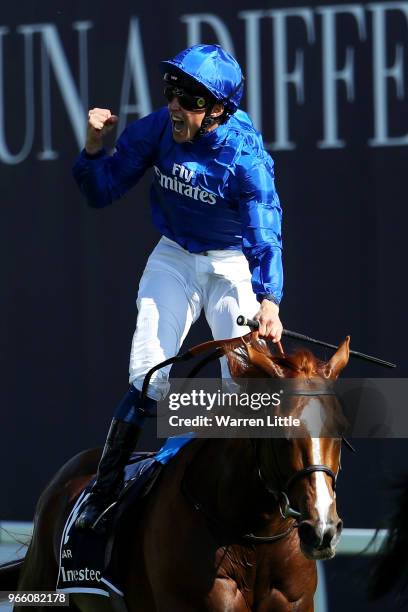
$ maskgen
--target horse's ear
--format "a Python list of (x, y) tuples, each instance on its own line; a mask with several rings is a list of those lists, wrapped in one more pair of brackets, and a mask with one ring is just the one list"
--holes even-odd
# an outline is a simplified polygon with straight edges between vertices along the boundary
[(331, 358), (325, 365), (323, 369), (323, 375), (327, 378), (336, 379), (347, 364), (349, 360), (349, 350), (350, 336), (347, 336), (343, 342), (341, 343), (336, 352)]

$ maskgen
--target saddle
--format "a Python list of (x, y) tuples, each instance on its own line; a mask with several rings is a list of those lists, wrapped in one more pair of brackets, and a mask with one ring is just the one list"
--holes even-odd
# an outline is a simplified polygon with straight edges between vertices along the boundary
[(112, 553), (117, 535), (121, 530), (124, 524), (127, 511), (132, 507), (141, 510), (144, 501), (156, 483), (164, 465), (155, 459), (156, 453), (138, 452), (132, 455), (128, 464), (125, 469), (124, 483), (117, 500), (103, 511), (101, 520), (108, 521), (108, 529), (100, 531), (77, 529), (75, 523), (94, 481), (90, 483), (77, 500), (66, 521), (61, 538), (57, 591), (72, 593), (86, 593), (103, 595), (108, 597), (114, 595), (123, 597), (123, 592), (120, 585), (120, 570), (117, 563), (113, 562)]

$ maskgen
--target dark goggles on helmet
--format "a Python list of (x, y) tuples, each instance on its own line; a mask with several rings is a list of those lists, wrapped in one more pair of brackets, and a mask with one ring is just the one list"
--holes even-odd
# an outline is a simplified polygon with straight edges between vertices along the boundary
[(168, 102), (171, 102), (177, 96), (179, 103), (182, 108), (188, 111), (198, 111), (205, 110), (209, 106), (210, 102), (209, 97), (205, 97), (202, 95), (198, 95), (189, 91), (184, 88), (173, 85), (166, 85), (164, 89), (164, 94)]

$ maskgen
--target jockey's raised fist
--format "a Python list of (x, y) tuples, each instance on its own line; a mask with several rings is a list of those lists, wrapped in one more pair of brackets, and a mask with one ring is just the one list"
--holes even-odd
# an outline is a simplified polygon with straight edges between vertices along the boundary
[(85, 149), (88, 154), (93, 155), (102, 149), (103, 145), (103, 138), (114, 126), (118, 122), (118, 117), (112, 114), (109, 109), (94, 108), (89, 110), (88, 117), (87, 135)]

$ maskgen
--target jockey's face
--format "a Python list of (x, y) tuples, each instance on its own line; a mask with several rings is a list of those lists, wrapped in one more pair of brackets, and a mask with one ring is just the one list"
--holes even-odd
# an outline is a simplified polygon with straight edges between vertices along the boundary
[(179, 99), (176, 95), (168, 104), (168, 108), (172, 124), (172, 132), (174, 140), (179, 144), (193, 140), (200, 128), (205, 115), (205, 110), (186, 111), (180, 104)]

